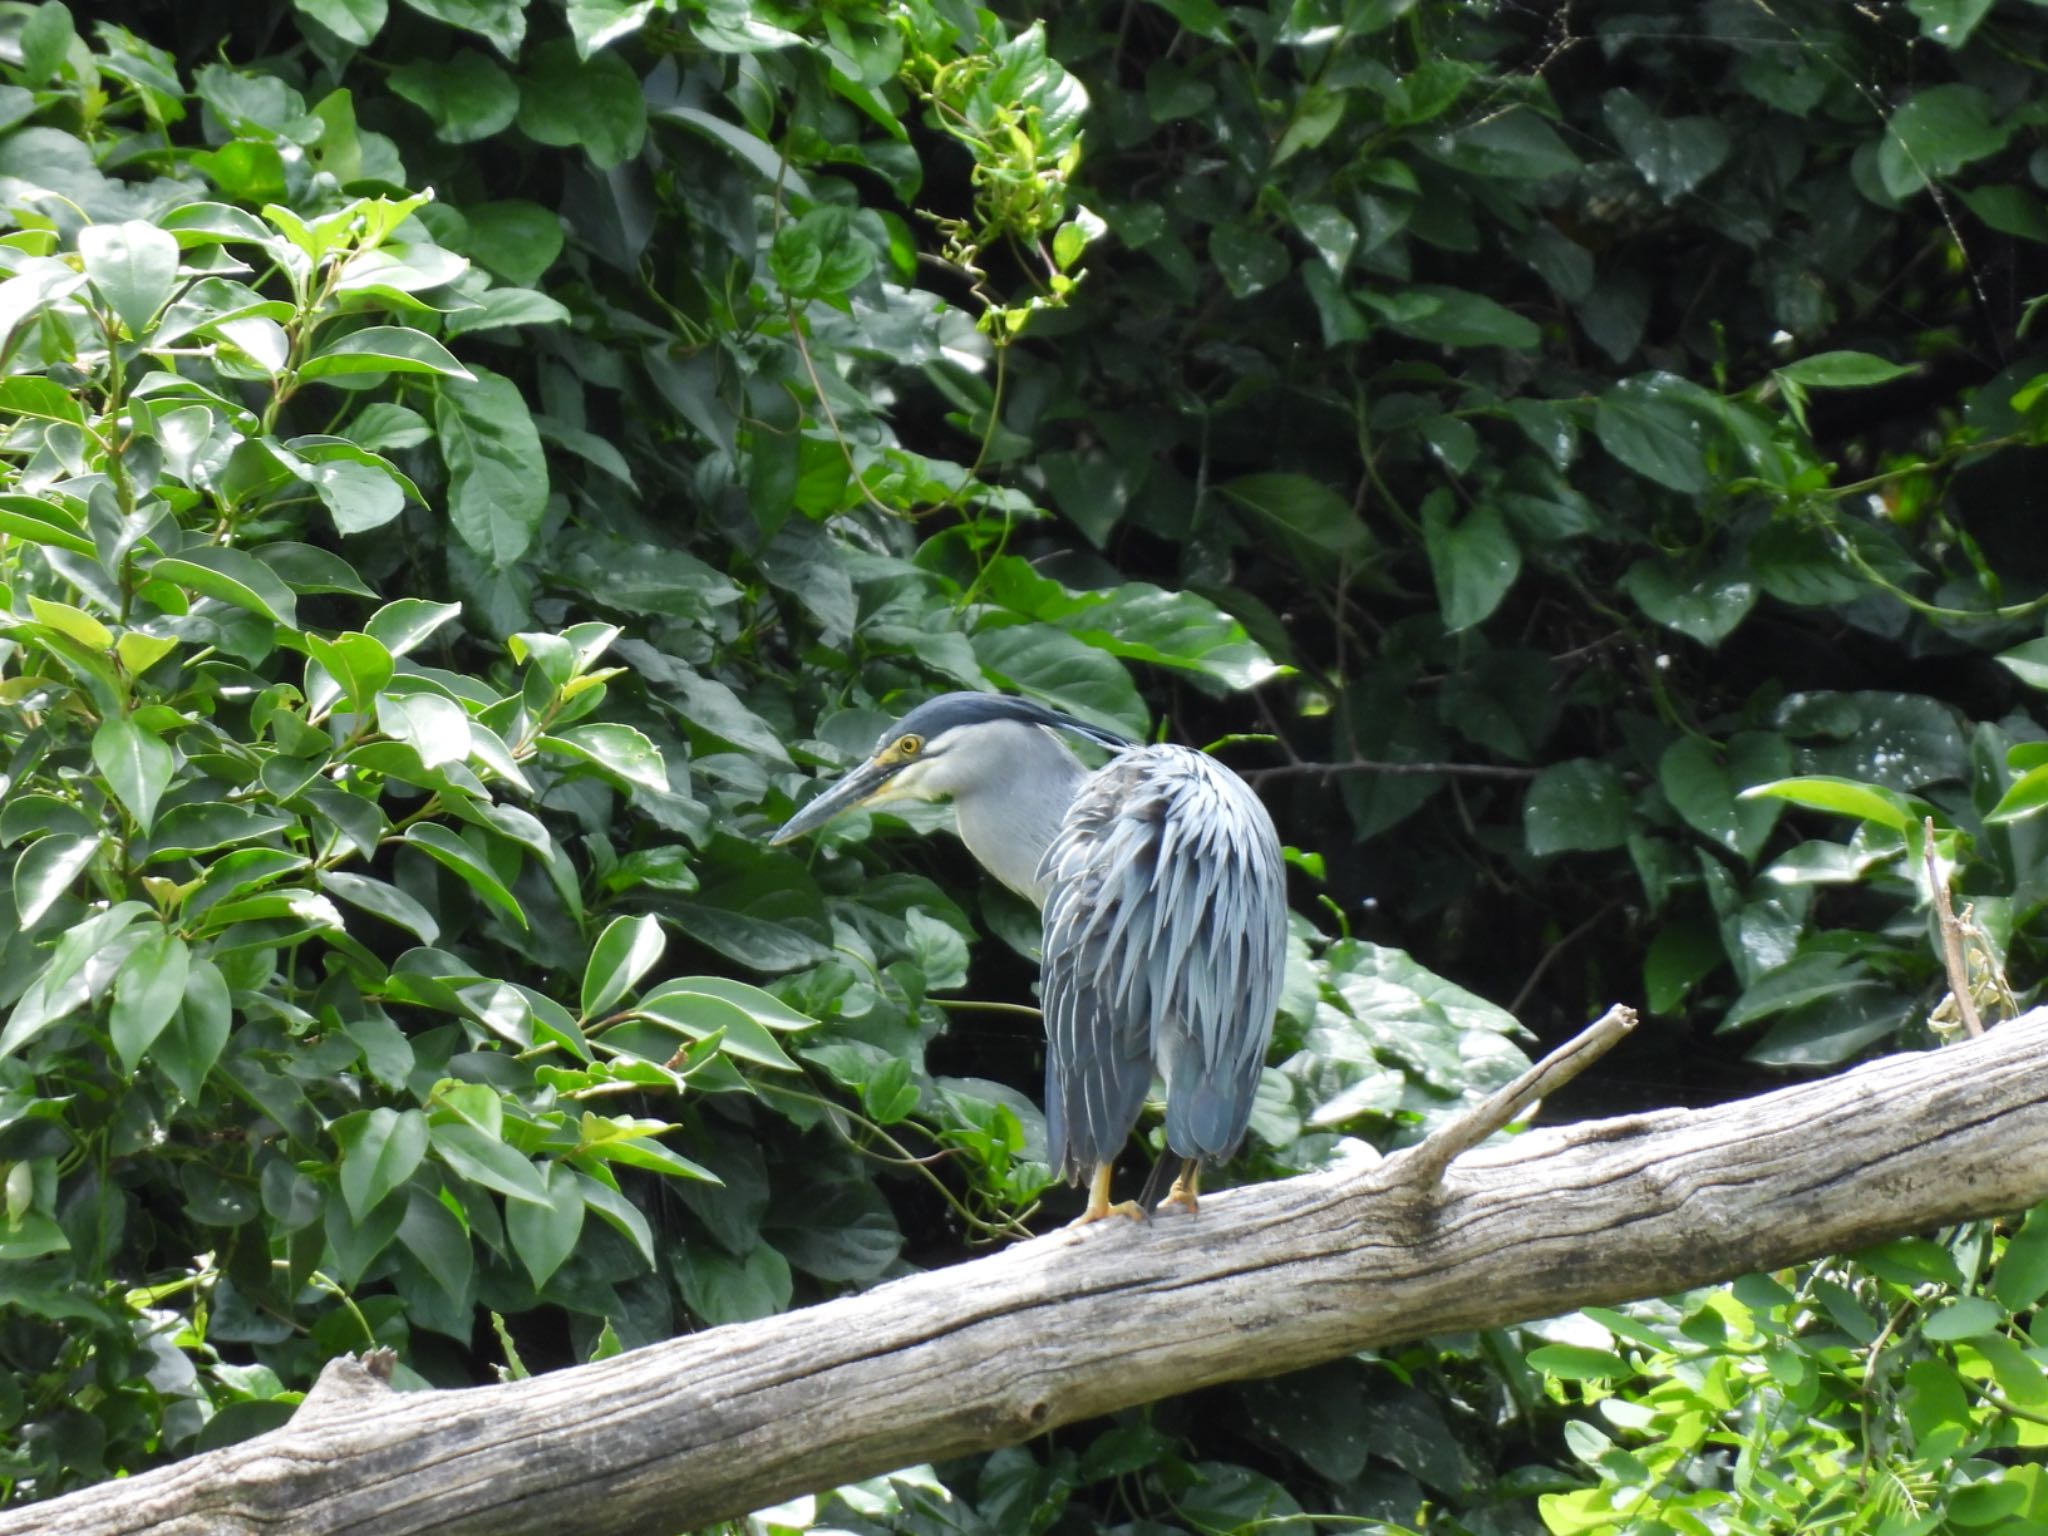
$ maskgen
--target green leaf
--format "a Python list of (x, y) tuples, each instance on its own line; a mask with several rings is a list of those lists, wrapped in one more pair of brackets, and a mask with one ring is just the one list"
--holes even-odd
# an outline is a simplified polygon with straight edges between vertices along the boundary
[(177, 648), (178, 641), (166, 636), (146, 635), (139, 631), (131, 630), (122, 634), (116, 642), (115, 651), (122, 665), (131, 676), (139, 676)]
[(1434, 152), (1454, 165), (1479, 176), (1506, 182), (1533, 182), (1580, 171), (1581, 162), (1554, 130), (1533, 108), (1511, 104), (1501, 111), (1478, 114), (1474, 122), (1451, 135)]
[(336, 531), (346, 536), (373, 530), (400, 516), (409, 497), (416, 498), (416, 489), (385, 460), (349, 445), (324, 445), (309, 449), (304, 438), (294, 440), (294, 446), (308, 452), (300, 474), (331, 513)]
[(465, 545), (499, 568), (519, 559), (530, 547), (548, 503), (549, 479), (542, 445), (523, 396), (511, 381), (483, 369), (472, 382), (443, 384), (436, 410), (436, 430), (450, 475), (449, 516)]
[(708, 1326), (755, 1321), (785, 1311), (794, 1297), (790, 1264), (773, 1246), (760, 1242), (742, 1258), (733, 1257), (708, 1244), (691, 1243), (677, 1250), (676, 1275), (684, 1300), (694, 1314)]
[(1966, 1282), (1952, 1253), (1940, 1243), (1922, 1238), (1906, 1237), (1859, 1251), (1853, 1255), (1856, 1262), (1884, 1279), (1910, 1287), (1930, 1280), (1954, 1289), (1962, 1289)]
[(247, 805), (215, 801), (184, 803), (165, 813), (157, 822), (149, 843), (148, 862), (214, 851), (234, 844), (267, 837), (292, 825), (291, 818), (281, 813), (259, 810)]
[(793, 1008), (762, 988), (728, 978), (708, 976), (689, 976), (673, 980), (663, 985), (720, 998), (740, 1008), (764, 1028), (786, 1032), (802, 1031), (816, 1027), (819, 1021)]
[(1739, 625), (1755, 605), (1758, 590), (1748, 568), (1735, 563), (1697, 574), (1685, 571), (1666, 559), (1644, 559), (1632, 566), (1622, 579), (1622, 587), (1649, 618), (1708, 646), (1716, 646)]
[(353, 1219), (344, 1201), (326, 1200), (323, 1212), (323, 1233), (327, 1248), (320, 1261), (334, 1279), (345, 1286), (353, 1286), (372, 1262), (390, 1244), (404, 1218), (408, 1201), (389, 1198), (361, 1219)]
[(1745, 1054), (1745, 1059), (1768, 1067), (1808, 1069), (1838, 1065), (1897, 1032), (1923, 1010), (1910, 999), (1882, 985), (1872, 984), (1839, 989), (1810, 1003), (1781, 1013), (1761, 1040)]
[(485, 38), (508, 60), (517, 57), (526, 35), (525, 5), (519, 0), (404, 0), (409, 8), (451, 26), (472, 32)]
[(1884, 189), (1893, 199), (1903, 199), (1974, 162), (1999, 152), (2009, 142), (2013, 128), (1993, 122), (1990, 101), (1979, 87), (1963, 84), (1940, 84), (1918, 91), (1886, 120), (1886, 132), (1877, 154), (1878, 173)]
[[(16, 1001), (0, 1039), (0, 1059), (14, 1053), (91, 1000), (94, 989), (89, 978), (81, 974), (89, 961), (125, 936), (126, 930), (150, 911), (144, 903), (125, 900), (82, 921), (61, 936), (51, 956)], [(18, 890), (23, 880), (19, 861), (14, 875)]]
[(454, 833), (434, 822), (419, 822), (406, 829), (402, 840), (427, 854), (459, 877), (486, 901), (523, 929), (529, 926), (523, 910), (484, 860)]
[(1233, 296), (1242, 299), (1262, 291), (1286, 277), (1292, 265), (1286, 246), (1262, 229), (1242, 222), (1219, 225), (1211, 231), (1208, 246), (1209, 256)]
[(1594, 432), (1605, 449), (1621, 462), (1646, 477), (1683, 494), (1696, 495), (1706, 490), (1707, 475), (1698, 420), (1692, 408), (1692, 389), (1678, 390), (1684, 382), (1666, 374), (1652, 374), (1626, 379), (1601, 395), (1594, 407)]
[(908, 1059), (893, 1056), (861, 1086), (862, 1108), (875, 1123), (886, 1126), (898, 1123), (916, 1111), (922, 1096)]
[(476, 377), (439, 342), (424, 332), (400, 326), (372, 326), (340, 337), (325, 345), (298, 368), (298, 377), (303, 381), (362, 374), (401, 373), (431, 374), (459, 381), (473, 381)]
[(102, 652), (111, 650), (114, 644), (114, 635), (106, 626), (79, 607), (29, 593), (28, 599), (30, 610), (36, 621), (65, 635), (91, 650)]
[(132, 952), (116, 978), (109, 1022), (112, 1044), (125, 1069), (132, 1074), (183, 1003), (192, 956), (183, 939), (167, 929), (150, 936)]
[(1138, 737), (1145, 733), (1147, 710), (1123, 665), (1111, 656), (1050, 625), (1031, 624), (985, 629), (970, 637), (974, 653), (991, 681), (1102, 726)]
[(1282, 532), (1328, 554), (1358, 554), (1371, 543), (1363, 523), (1355, 516), (1351, 504), (1317, 480), (1295, 473), (1264, 473), (1239, 477), (1216, 487), (1220, 492)]
[(306, 640), (309, 652), (327, 672), (352, 712), (366, 715), (376, 706), (378, 692), (390, 682), (394, 671), (393, 658), (381, 642), (364, 632), (348, 631), (337, 635), (331, 640), (308, 634)]
[(1686, 823), (1749, 862), (1761, 852), (1782, 807), (1775, 799), (1737, 799), (1737, 791), (1752, 783), (1779, 779), (1791, 765), (1791, 749), (1780, 735), (1750, 732), (1737, 735), (1724, 750), (1698, 736), (1683, 737), (1664, 752), (1658, 767), (1659, 784), (1672, 806)]
[(1912, 367), (1895, 364), (1868, 354), (1850, 351), (1833, 351), (1812, 355), (1774, 371), (1781, 377), (1808, 388), (1862, 388), (1886, 383), (1910, 375), (1915, 371)]
[(769, 254), (770, 269), (779, 287), (792, 299), (837, 299), (866, 277), (873, 265), (874, 250), (856, 229), (847, 210), (834, 204), (812, 209), (779, 232)]
[(428, 771), (466, 760), (473, 748), (469, 714), (461, 704), (432, 692), (400, 694), (379, 693), (374, 700), (378, 728), (387, 736), (412, 746)]
[(1148, 583), (1130, 582), (1096, 590), (1074, 591), (1042, 575), (1024, 558), (1004, 555), (986, 566), (982, 576), (990, 598), (1016, 614), (1058, 625), (1091, 645), (1120, 657), (1207, 674), (1234, 688), (1249, 688), (1272, 677), (1276, 669), (1272, 658), (1252, 640), (1242, 625), (1196, 592), (1169, 592)]
[[(0, 410), (26, 418), (82, 426), (86, 418), (76, 395), (50, 379), (37, 376), (17, 375), (0, 380)], [(30, 500), (23, 496), (19, 501)]]
[(2048, 766), (2040, 766), (2029, 770), (2011, 784), (1985, 818), (1988, 824), (2001, 824), (2019, 821), (2037, 814), (2048, 805)]
[(471, 1182), (516, 1200), (553, 1211), (553, 1200), (547, 1183), (533, 1162), (513, 1148), (464, 1120), (435, 1121), (428, 1129), (434, 1151), (451, 1170)]
[(804, 1201), (802, 1225), (772, 1225), (763, 1232), (795, 1267), (824, 1281), (857, 1284), (875, 1279), (896, 1261), (904, 1239), (879, 1189), (866, 1181), (841, 1180), (811, 1186)]
[(1529, 1351), (1525, 1358), (1529, 1366), (1563, 1380), (1579, 1381), (1623, 1379), (1635, 1375), (1634, 1368), (1612, 1351), (1570, 1344), (1547, 1344)]
[(1667, 1014), (1674, 1013), (1692, 988), (1717, 968), (1724, 957), (1720, 936), (1712, 925), (1696, 921), (1669, 923), (1659, 929), (1643, 960), (1645, 1000), (1652, 1013)]
[(688, 128), (728, 151), (764, 182), (772, 185), (782, 181), (799, 198), (810, 202), (812, 195), (800, 172), (772, 145), (758, 136), (709, 112), (682, 105), (665, 105), (653, 111), (656, 117)]
[(131, 221), (115, 225), (92, 224), (80, 231), (78, 245), (85, 274), (134, 339), (146, 338), (156, 314), (168, 303), (176, 287), (179, 252), (176, 238), (146, 222)]
[(1793, 1010), (1866, 984), (1869, 976), (1868, 967), (1857, 957), (1825, 951), (1798, 955), (1762, 975), (1748, 986), (1716, 1027), (1718, 1033), (1729, 1033), (1757, 1020)]
[(48, 3), (31, 6), (19, 33), (23, 78), (29, 86), (42, 86), (60, 69), (77, 41), (75, 26), (67, 7), (61, 3)]
[(358, 48), (368, 47), (383, 29), (387, 14), (388, 0), (293, 0), (294, 9), (332, 32), (344, 42)]
[[(417, 1182), (407, 1189), (404, 1215), (396, 1237), (464, 1316), (473, 1305), (474, 1255), (470, 1234), (441, 1198)], [(515, 1203), (510, 1209), (525, 1209)]]
[(666, 769), (659, 749), (634, 727), (615, 723), (592, 723), (537, 737), (537, 745), (543, 750), (589, 763), (627, 784), (661, 792), (668, 790)]
[(190, 548), (176, 556), (160, 558), (149, 568), (150, 578), (164, 580), (248, 610), (297, 631), (296, 595), (261, 561), (242, 550), (221, 546)]
[(61, 508), (33, 497), (7, 494), (0, 496), (0, 533), (90, 557), (96, 554), (95, 546)]
[(2048, 639), (2033, 640), (1999, 653), (1994, 658), (2030, 687), (2048, 691)]
[(574, 1249), (584, 1221), (585, 1203), (577, 1174), (569, 1167), (558, 1163), (542, 1166), (539, 1170), (546, 1198), (544, 1202), (514, 1201), (505, 1208), (506, 1231), (515, 1253), (527, 1271), (536, 1290), (541, 1289)]
[(1732, 145), (1729, 134), (1722, 124), (1709, 117), (1658, 118), (1631, 90), (1614, 88), (1602, 96), (1602, 116), (1624, 154), (1668, 207), (1687, 195), (1726, 161)]
[(1530, 853), (1539, 857), (1566, 851), (1596, 851), (1622, 846), (1631, 831), (1628, 794), (1615, 767), (1603, 761), (1581, 758), (1547, 767), (1535, 778), (1525, 802), (1523, 818), (1525, 839)]
[(205, 958), (196, 958), (190, 963), (181, 1007), (156, 1041), (152, 1059), (190, 1103), (199, 1101), (204, 1084), (228, 1038), (232, 1020), (230, 992), (218, 968)]
[(619, 917), (607, 925), (593, 946), (584, 971), (581, 990), (581, 1018), (586, 1021), (608, 1009), (629, 992), (661, 956), (667, 941), (659, 919), (650, 914), (634, 917)]
[(28, 1211), (15, 1218), (0, 1223), (0, 1262), (21, 1263), (47, 1255), (69, 1251), (70, 1244), (61, 1227), (50, 1217), (34, 1211)]
[(446, 144), (467, 144), (496, 135), (512, 123), (519, 108), (519, 89), (510, 76), (486, 55), (463, 47), (444, 60), (412, 59), (391, 72), (388, 78), (391, 91), (420, 108), (434, 123), (436, 137)]
[(2048, 1292), (2048, 1204), (2030, 1210), (2020, 1230), (2009, 1238), (1994, 1273), (1991, 1289), (2000, 1304), (2015, 1313), (2033, 1310)]
[(2018, 185), (1994, 185), (1962, 189), (1963, 200), (1975, 216), (1995, 231), (2039, 243), (2048, 243), (2048, 209), (2039, 193)]
[(409, 654), (441, 628), (459, 617), (462, 611), (461, 603), (438, 602), (416, 598), (401, 598), (386, 604), (370, 617), (365, 626), (367, 633), (380, 642), (393, 658)]
[(259, 545), (251, 551), (296, 593), (338, 593), (375, 600), (377, 594), (365, 585), (360, 576), (348, 562), (326, 549), (292, 541), (279, 541)]
[(71, 834), (55, 834), (35, 840), (15, 861), (12, 884), (18, 924), (24, 930), (32, 927), (69, 889), (73, 882), (83, 873), (102, 846), (101, 837)]
[(619, 55), (607, 51), (582, 60), (572, 42), (566, 39), (547, 42), (524, 54), (518, 118), (520, 130), (541, 144), (583, 150), (601, 171), (637, 156), (646, 136), (647, 106), (640, 81)]
[(113, 716), (101, 723), (92, 740), (92, 758), (111, 789), (145, 835), (150, 831), (158, 804), (174, 773), (174, 754), (162, 741), (124, 716)]
[(1812, 808), (1857, 817), (1903, 833), (1917, 826), (1922, 813), (1919, 803), (1894, 791), (1877, 786), (1832, 776), (1809, 775), (1782, 779), (1755, 785), (1743, 791), (1741, 798), (1774, 797)]
[(336, 1120), (329, 1129), (342, 1151), (339, 1170), (339, 1185), (351, 1218), (359, 1224), (414, 1173), (424, 1157), (428, 1143), (428, 1127), (424, 1116), (416, 1109), (399, 1110), (383, 1107), (353, 1113)]
[(1957, 1299), (1925, 1319), (1921, 1329), (1923, 1337), (1938, 1342), (1949, 1342), (1997, 1333), (2006, 1325), (2008, 1315), (1994, 1301), (1982, 1296), (1965, 1296)]
[(561, 214), (554, 210), (520, 198), (466, 206), (463, 211), (468, 228), (464, 253), (507, 282), (526, 288), (535, 287), (560, 255), (565, 240)]
[(1485, 501), (1458, 516), (1458, 503), (1449, 488), (1439, 487), (1426, 496), (1421, 509), (1423, 532), (1445, 630), (1454, 632), (1474, 626), (1490, 616), (1512, 586), (1521, 569), (1522, 551), (1496, 508)]
[(766, 1067), (787, 1071), (801, 1070), (746, 1008), (713, 993), (694, 990), (687, 979), (664, 982), (641, 997), (633, 1012), (665, 1024), (693, 1039), (701, 1039), (723, 1032), (722, 1049), (728, 1055)]
[(344, 871), (322, 870), (317, 877), (320, 885), (334, 896), (412, 933), (424, 944), (431, 946), (439, 942), (440, 928), (430, 912), (406, 892), (386, 882)]
[(656, 1262), (651, 1228), (642, 1211), (613, 1187), (590, 1175), (578, 1172), (577, 1185), (588, 1211), (594, 1212), (628, 1240), (646, 1267), (652, 1269)]
[(1536, 350), (1542, 339), (1541, 329), (1532, 321), (1479, 293), (1441, 285), (1413, 284), (1393, 294), (1360, 293), (1360, 299), (1394, 329), (1413, 338), (1455, 349), (1495, 346), (1524, 351)]
[[(508, 287), (491, 289), (478, 296), (477, 307), (450, 315), (444, 331), (451, 338), (483, 331), (530, 325), (567, 325), (574, 319), (570, 310), (558, 301), (534, 290)], [(538, 417), (535, 425), (560, 446), (569, 447), (627, 484), (633, 484), (632, 472), (610, 440)]]
[(1961, 48), (1992, 8), (1994, 0), (1908, 0), (1908, 7), (1920, 21), (1922, 34), (1952, 50)]

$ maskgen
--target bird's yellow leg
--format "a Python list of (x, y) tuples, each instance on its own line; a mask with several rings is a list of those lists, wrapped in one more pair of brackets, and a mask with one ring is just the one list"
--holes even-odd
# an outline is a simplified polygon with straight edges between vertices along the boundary
[(1184, 1207), (1191, 1215), (1198, 1212), (1198, 1190), (1200, 1167), (1198, 1159), (1185, 1159), (1179, 1174), (1161, 1203), (1165, 1205), (1178, 1205)]
[(1112, 1204), (1109, 1198), (1113, 1168), (1110, 1163), (1097, 1164), (1091, 1179), (1087, 1205), (1082, 1213), (1068, 1225), (1076, 1227), (1092, 1224), (1112, 1215), (1124, 1216), (1134, 1220), (1144, 1220), (1145, 1212), (1135, 1201), (1128, 1201)]

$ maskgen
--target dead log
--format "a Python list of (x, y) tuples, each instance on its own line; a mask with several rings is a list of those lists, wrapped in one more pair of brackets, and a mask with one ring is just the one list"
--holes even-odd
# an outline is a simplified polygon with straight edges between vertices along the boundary
[(1834, 1077), (1708, 1110), (1661, 1112), (1545, 1129), (1465, 1153), (1438, 1174), (1433, 1154), (1303, 1177), (1205, 1199), (1200, 1215), (1061, 1232), (967, 1263), (761, 1322), (725, 1327), (522, 1382), (458, 1391), (394, 1395), (360, 1362), (336, 1362), (289, 1426), (244, 1443), (0, 1517), (0, 1536), (297, 1536), (480, 1533), (497, 1536), (670, 1536), (786, 1498), (899, 1467), (1019, 1441), (1061, 1424), (1230, 1379), (1266, 1375), (1417, 1336), (1500, 1325), (1712, 1282), (2048, 1200), (2048, 1010), (1937, 1052), (1895, 1055)]

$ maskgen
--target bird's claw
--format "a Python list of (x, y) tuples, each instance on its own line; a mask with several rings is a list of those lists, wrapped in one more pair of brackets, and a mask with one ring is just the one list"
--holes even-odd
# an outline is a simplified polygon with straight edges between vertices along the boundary
[(1148, 1219), (1147, 1213), (1136, 1201), (1127, 1200), (1113, 1204), (1106, 1202), (1091, 1202), (1084, 1211), (1068, 1224), (1069, 1228), (1077, 1228), (1090, 1225), (1111, 1216), (1122, 1216), (1134, 1221), (1144, 1221)]

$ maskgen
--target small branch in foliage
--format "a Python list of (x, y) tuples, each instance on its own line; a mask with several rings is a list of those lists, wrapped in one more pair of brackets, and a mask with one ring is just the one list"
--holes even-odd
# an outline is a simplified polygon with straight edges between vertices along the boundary
[(1360, 759), (1340, 763), (1298, 762), (1242, 772), (1240, 776), (1255, 784), (1273, 778), (1309, 776), (1322, 778), (1351, 773), (1377, 773), (1395, 776), (1443, 775), (1457, 777), (1514, 780), (1534, 779), (1540, 770), (1520, 766), (1442, 762), (1409, 762), (1399, 763)]
[(1566, 1085), (1633, 1030), (1639, 1017), (1628, 1005), (1616, 1004), (1590, 1026), (1464, 1114), (1438, 1129), (1399, 1160), (1399, 1173), (1428, 1188), (1440, 1183), (1450, 1163), (1525, 1113), (1530, 1106)]
[(1968, 1034), (1974, 1037), (1984, 1032), (1970, 983), (1962, 925), (1954, 912), (1946, 878), (1942, 875), (1936, 853), (1934, 820), (1928, 816), (1923, 824), (1925, 866), (1942, 943), (1944, 962), (1957, 1012)]
[(1508, 1007), (1508, 1012), (1518, 1018), (1524, 1005), (1550, 967), (1559, 955), (1606, 919), (1618, 904), (1617, 900), (1610, 900), (1566, 934), (1549, 946), (1532, 969)]

